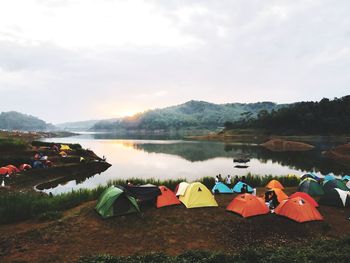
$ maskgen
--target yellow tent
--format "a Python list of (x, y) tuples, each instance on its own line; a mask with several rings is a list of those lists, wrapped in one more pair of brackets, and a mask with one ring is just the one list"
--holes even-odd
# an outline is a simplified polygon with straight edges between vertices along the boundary
[(62, 144), (60, 148), (61, 152), (63, 150), (71, 150), (71, 148), (67, 145)]
[(58, 154), (62, 157), (67, 157), (67, 153), (63, 151), (62, 151)]
[(207, 187), (201, 183), (197, 182), (194, 182), (189, 185), (186, 190), (185, 195), (179, 197), (179, 199), (187, 208), (206, 207), (213, 207), (213, 206), (217, 207), (218, 205), (214, 197)]

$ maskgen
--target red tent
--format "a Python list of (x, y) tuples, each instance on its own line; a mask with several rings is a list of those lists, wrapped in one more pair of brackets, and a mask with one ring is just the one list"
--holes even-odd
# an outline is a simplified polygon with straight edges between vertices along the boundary
[(6, 168), (10, 169), (12, 173), (17, 173), (21, 171), (16, 167), (17, 166), (12, 165), (7, 165)]
[(168, 188), (164, 186), (159, 186), (161, 193), (157, 198), (157, 202), (156, 204), (157, 208), (164, 207), (164, 206), (177, 205), (181, 203), (177, 197), (176, 197), (174, 192), (173, 192)]
[(1, 167), (0, 170), (0, 175), (2, 175), (11, 174), (12, 172), (9, 168), (5, 167)]
[(300, 223), (303, 222), (318, 220), (323, 220), (323, 218), (316, 208), (314, 206), (304, 199), (299, 197), (295, 197), (295, 198), (285, 200), (275, 209), (275, 213), (279, 215), (287, 217), (291, 219)]
[(243, 216), (244, 217), (248, 217), (265, 214), (269, 213), (269, 210), (265, 203), (263, 199), (252, 195), (247, 193), (243, 194), (241, 194), (234, 198), (231, 202), (227, 207), (226, 209), (227, 211), (231, 211), (239, 214)]
[(296, 197), (299, 197), (304, 199), (314, 206), (314, 207), (318, 207), (319, 206), (317, 202), (308, 194), (304, 192), (296, 192), (290, 196), (289, 195), (289, 199)]

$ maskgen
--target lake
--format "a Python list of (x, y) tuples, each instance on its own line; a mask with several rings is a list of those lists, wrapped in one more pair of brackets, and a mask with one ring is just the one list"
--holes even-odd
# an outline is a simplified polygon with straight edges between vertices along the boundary
[[(313, 171), (319, 175), (331, 173), (338, 175), (349, 174), (350, 169), (324, 157), (320, 152), (325, 148), (334, 146), (334, 143), (318, 142), (316, 149), (306, 152), (272, 152), (255, 144), (232, 143), (184, 140), (180, 138), (162, 136), (121, 138), (113, 134), (91, 134), (87, 133), (76, 136), (64, 138), (49, 138), (44, 141), (67, 143), (80, 143), (82, 147), (92, 149), (100, 158), (104, 155), (112, 166), (104, 172), (78, 182), (74, 180), (62, 183), (52, 184), (52, 188), (44, 189), (44, 192), (56, 194), (70, 191), (74, 189), (93, 188), (100, 184), (104, 185), (110, 180), (121, 178), (125, 179), (134, 178), (174, 179), (181, 178), (191, 181), (207, 176), (214, 176), (220, 174), (224, 177), (228, 174), (232, 176), (239, 175), (245, 175), (249, 173), (259, 175), (283, 175), (292, 174), (301, 175), (306, 172)], [(237, 163), (233, 163), (233, 157), (247, 155), (250, 159), (247, 168), (234, 168)]]

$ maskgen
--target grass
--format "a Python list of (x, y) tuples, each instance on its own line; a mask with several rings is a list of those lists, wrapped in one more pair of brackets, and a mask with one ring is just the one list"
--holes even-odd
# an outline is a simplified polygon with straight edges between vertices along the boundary
[(186, 252), (177, 256), (170, 256), (163, 253), (152, 253), (144, 255), (122, 256), (100, 255), (80, 258), (78, 263), (97, 263), (101, 262), (110, 263), (141, 263), (146, 262), (150, 263), (155, 262), (173, 263), (177, 262), (182, 263), (198, 262), (205, 263), (219, 262), (223, 263), (234, 262), (240, 263), (257, 262), (262, 263), (273, 262), (277, 263), (300, 262), (350, 262), (350, 235), (336, 240), (323, 240), (315, 241), (305, 246), (289, 246), (291, 245), (278, 246), (274, 249), (262, 247), (264, 246), (247, 248), (235, 254), (207, 251), (194, 250)]
[[(131, 178), (129, 179), (120, 179), (111, 181), (105, 186), (98, 186), (93, 189), (83, 189), (57, 195), (53, 196), (49, 196), (45, 194), (33, 193), (4, 193), (0, 195), (0, 223), (3, 224), (21, 221), (34, 218), (48, 218), (53, 217), (61, 212), (79, 205), (88, 201), (97, 200), (101, 193), (108, 187), (112, 185), (126, 185), (128, 180), (135, 184), (145, 184), (164, 185), (171, 189), (175, 189), (175, 186), (186, 179), (164, 180)], [(247, 183), (254, 187), (263, 187), (272, 179), (276, 179), (286, 186), (297, 186), (299, 182), (299, 178), (290, 176), (280, 177), (266, 176), (264, 177), (248, 174), (246, 178)], [(211, 190), (215, 183), (213, 177), (205, 177), (197, 181), (201, 182)]]
[(28, 144), (24, 141), (20, 139), (10, 138), (0, 138), (0, 151), (11, 151), (22, 150), (26, 149), (27, 145)]

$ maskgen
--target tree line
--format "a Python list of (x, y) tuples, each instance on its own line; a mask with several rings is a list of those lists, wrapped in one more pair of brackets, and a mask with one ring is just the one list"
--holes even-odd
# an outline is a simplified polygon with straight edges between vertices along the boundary
[(273, 132), (278, 132), (284, 134), (298, 133), (313, 134), (350, 133), (350, 95), (339, 98), (335, 98), (332, 100), (325, 98), (318, 102), (301, 102), (292, 104), (288, 107), (281, 108), (276, 110), (274, 109), (269, 112), (265, 110), (261, 110), (255, 117), (249, 112), (245, 112), (241, 114), (241, 118), (237, 121), (233, 122), (224, 122), (225, 130), (252, 128), (255, 129), (261, 129)]

